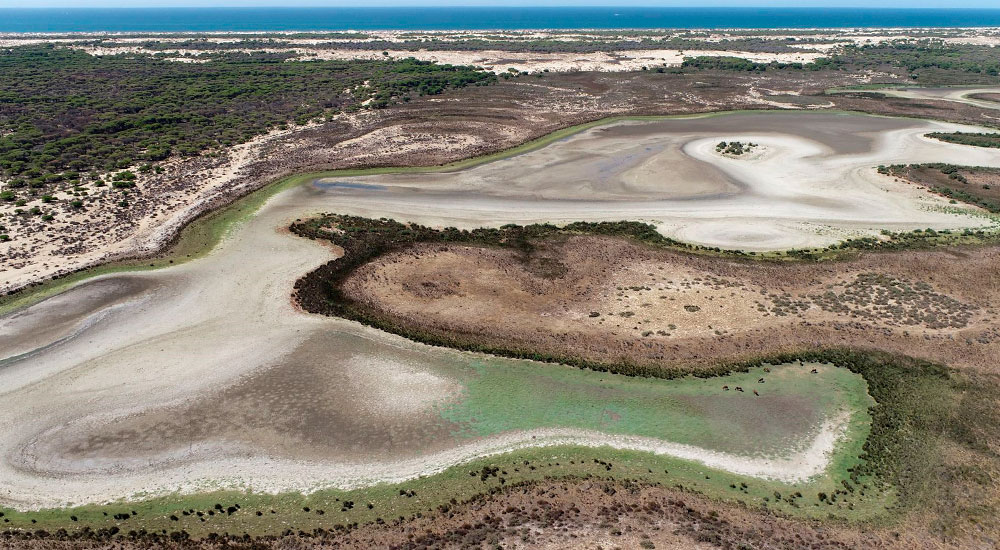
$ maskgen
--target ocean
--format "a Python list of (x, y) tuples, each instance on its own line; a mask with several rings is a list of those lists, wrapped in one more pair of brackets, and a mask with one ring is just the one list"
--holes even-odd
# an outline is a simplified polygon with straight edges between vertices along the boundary
[(30, 9), (0, 9), (0, 33), (124, 32), (295, 31), (374, 30), (464, 30), (573, 29), (578, 28), (608, 29), (790, 28), (917, 27), (955, 27), (1000, 26), (1000, 9), (835, 9), (813, 8), (690, 8), (586, 7), (523, 8), (513, 7), (464, 7), (414, 8), (387, 7), (383, 8), (185, 8), (105, 9), (70, 8)]

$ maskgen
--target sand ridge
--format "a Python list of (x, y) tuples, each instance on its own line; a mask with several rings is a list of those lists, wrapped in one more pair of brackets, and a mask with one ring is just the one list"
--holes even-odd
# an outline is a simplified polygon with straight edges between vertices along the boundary
[(875, 90), (876, 92), (891, 97), (919, 99), (935, 99), (963, 103), (987, 109), (1000, 109), (1000, 103), (983, 99), (979, 99), (973, 96), (988, 94), (994, 94), (1000, 92), (1000, 88), (994, 87), (955, 87), (953, 88), (891, 88)]

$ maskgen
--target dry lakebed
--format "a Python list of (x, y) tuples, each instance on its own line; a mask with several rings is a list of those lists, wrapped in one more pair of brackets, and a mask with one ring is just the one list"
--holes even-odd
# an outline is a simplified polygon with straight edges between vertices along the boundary
[[(1000, 151), (944, 143), (923, 136), (929, 132), (984, 130), (950, 123), (838, 113), (732, 113), (707, 116), (617, 121), (588, 129), (542, 148), (459, 171), (324, 175), (277, 193), (206, 256), (161, 270), (101, 275), (0, 319), (0, 505), (24, 510), (230, 488), (272, 493), (356, 488), (429, 476), (470, 461), (532, 447), (619, 449), (688, 465), (689, 471), (757, 479), (784, 486), (826, 486), (852, 464), (869, 429), (867, 386), (861, 376), (825, 363), (792, 363), (710, 378), (638, 378), (427, 346), (350, 321), (303, 312), (291, 299), (295, 281), (340, 252), (286, 231), (291, 222), (327, 212), (467, 229), (515, 223), (630, 220), (653, 224), (662, 235), (697, 245), (757, 252), (827, 246), (852, 237), (930, 228), (937, 231), (993, 228), (996, 222), (984, 210), (956, 203), (876, 171), (878, 165), (963, 160), (963, 164), (999, 167)], [(754, 144), (740, 155), (724, 152), (721, 141)]]

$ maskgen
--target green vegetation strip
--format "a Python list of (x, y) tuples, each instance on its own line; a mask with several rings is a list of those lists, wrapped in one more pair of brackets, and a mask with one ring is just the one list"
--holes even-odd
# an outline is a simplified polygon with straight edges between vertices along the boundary
[(847, 412), (858, 428), (846, 439), (851, 442), (866, 437), (868, 421), (865, 412), (870, 404), (863, 379), (847, 370), (818, 365), (761, 367), (709, 379), (689, 376), (667, 381), (655, 378), (627, 376), (554, 365), (541, 368), (535, 363), (505, 360), (476, 360), (472, 366), (475, 374), (462, 381), (465, 387), (457, 401), (440, 405), (441, 416), (463, 429), (464, 436), (489, 436), (514, 431), (553, 428), (592, 430), (608, 434), (645, 437), (739, 455), (785, 457), (813, 443), (806, 435), (826, 420)]
[(950, 143), (989, 148), (1000, 148), (1000, 133), (977, 133), (955, 132), (934, 132), (926, 134), (929, 137)]

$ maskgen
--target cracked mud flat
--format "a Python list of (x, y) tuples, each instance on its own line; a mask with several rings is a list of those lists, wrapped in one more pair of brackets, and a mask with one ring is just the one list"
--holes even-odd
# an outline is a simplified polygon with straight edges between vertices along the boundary
[[(872, 164), (925, 161), (961, 154), (970, 164), (999, 165), (997, 153), (923, 140), (919, 134), (956, 125), (839, 115), (781, 120), (821, 129), (805, 136), (777, 135), (767, 115), (731, 115), (681, 123), (709, 125), (676, 138), (667, 121), (645, 125), (630, 123), (594, 130), (536, 153), (551, 160), (561, 146), (617, 132), (618, 147), (654, 147), (659, 134), (678, 162), (711, 163), (718, 168), (693, 191), (676, 184), (666, 190), (640, 168), (631, 181), (576, 184), (590, 169), (574, 167), (586, 157), (540, 173), (531, 153), (454, 175), (351, 179), (385, 188), (305, 186), (279, 194), (207, 257), (165, 270), (102, 277), (1, 321), (13, 336), (0, 344), (0, 477), (6, 480), (0, 498), (6, 504), (33, 507), (108, 500), (137, 494), (228, 486), (277, 491), (398, 480), (433, 472), (465, 459), (527, 445), (567, 443), (616, 446), (682, 456), (749, 475), (796, 480), (822, 470), (842, 430), (843, 418), (834, 412), (796, 432), (803, 443), (787, 456), (757, 457), (677, 444), (657, 438), (552, 427), (504, 433), (456, 443), (447, 424), (420, 422), (454, 397), (464, 380), (459, 368), (477, 356), (421, 346), (356, 324), (302, 313), (289, 302), (294, 280), (330, 258), (330, 250), (283, 231), (292, 220), (324, 211), (367, 214), (441, 225), (474, 226), (539, 220), (656, 219), (667, 234), (696, 236), (723, 247), (733, 235), (756, 235), (753, 245), (772, 249), (786, 231), (799, 241), (816, 216), (849, 229), (884, 227), (963, 227), (983, 224), (979, 218), (923, 209), (942, 201), (868, 172)], [(546, 177), (533, 187), (526, 174), (509, 188), (494, 175), (457, 192), (467, 174), (520, 166)], [(764, 145), (760, 158), (736, 159), (712, 157), (717, 140), (750, 138)], [(251, 382), (289, 364), (304, 376), (283, 393), (267, 394)], [(240, 394), (268, 398), (287, 417), (257, 418)], [(316, 408), (314, 422), (301, 414), (308, 401), (287, 402), (284, 397), (305, 392), (314, 400), (341, 399)], [(635, 158), (612, 169), (620, 173), (658, 160)], [(363, 434), (376, 428), (388, 433), (381, 448)], [(161, 449), (154, 435), (169, 427), (173, 444)], [(391, 433), (404, 433), (424, 447), (415, 456), (406, 439), (394, 439)], [(152, 414), (198, 410), (202, 416), (168, 415), (153, 423)], [(828, 191), (833, 167), (849, 177)], [(310, 387), (306, 381), (318, 378), (309, 368), (323, 372), (324, 387)], [(70, 311), (56, 307), (59, 303), (86, 305)], [(615, 148), (597, 140), (604, 157)], [(205, 404), (221, 392), (229, 398)], [(455, 362), (459, 371), (441, 368)], [(548, 177), (565, 171), (567, 179)]]

